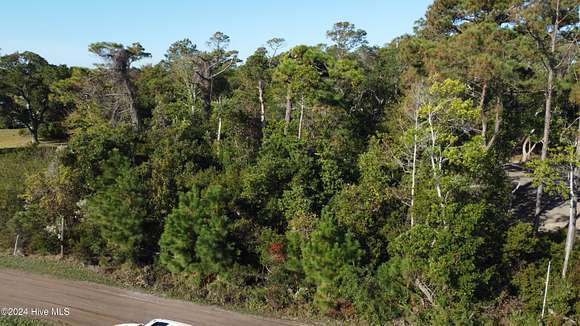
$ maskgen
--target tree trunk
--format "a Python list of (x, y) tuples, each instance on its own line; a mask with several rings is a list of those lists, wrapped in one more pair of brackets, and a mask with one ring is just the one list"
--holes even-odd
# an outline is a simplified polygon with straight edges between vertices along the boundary
[(418, 119), (417, 108), (414, 113), (414, 120), (415, 128), (413, 136), (413, 147), (412, 170), (412, 175), (411, 192), (410, 215), (410, 223), (412, 227), (414, 224), (414, 211), (413, 213), (414, 205), (415, 194), (416, 182), (416, 169), (417, 147), (417, 139), (418, 123)]
[(302, 95), (301, 102), (301, 107), (299, 123), (298, 134), (298, 139), (301, 139), (301, 135), (303, 122), (304, 108), (304, 98)]
[(140, 116), (136, 106), (135, 107), (134, 99), (134, 95), (131, 87), (129, 83), (128, 77), (124, 77), (123, 82), (127, 96), (127, 98), (129, 106), (130, 116), (132, 124), (135, 130), (140, 130), (142, 129)]
[(33, 127), (29, 127), (28, 129), (31, 137), (31, 141), (33, 145), (39, 144), (38, 143), (38, 132), (37, 128)]
[[(549, 139), (551, 123), (551, 106), (552, 102), (553, 82), (553, 70), (550, 66), (548, 76), (548, 82), (546, 95), (545, 112), (544, 130), (542, 142), (542, 147), (540, 160), (545, 162), (547, 155), (549, 144)], [(535, 214), (534, 216), (533, 229), (535, 235), (539, 230), (543, 191), (543, 184), (540, 184), (537, 189), (535, 207)]]
[[(439, 173), (438, 168), (436, 162), (435, 154), (436, 146), (436, 136), (434, 130), (432, 118), (432, 113), (429, 113), (428, 118), (428, 122), (430, 127), (431, 143), (431, 148), (430, 159), (432, 167), (433, 177), (435, 184), (436, 191), (439, 199), (443, 199), (439, 180)], [(441, 162), (440, 158), (437, 158), (440, 167)]]
[(494, 131), (492, 136), (488, 143), (486, 145), (486, 149), (490, 149), (494, 144), (498, 136), (501, 124), (501, 115), (503, 110), (503, 106), (499, 97), (498, 97), (496, 101), (495, 112)]
[(480, 114), (482, 126), (482, 130), (481, 133), (483, 138), (484, 144), (488, 141), (486, 140), (487, 126), (487, 117), (484, 108), (487, 93), (488, 85), (487, 81), (485, 81), (482, 87), (482, 92), (479, 105), (480, 110)]
[(218, 143), (221, 139), (222, 120), (221, 116), (219, 117), (218, 118), (218, 123), (217, 138)]
[(64, 221), (64, 217), (61, 217), (60, 234), (60, 257), (61, 259), (64, 258)]
[(262, 127), (264, 127), (265, 123), (265, 107), (263, 95), (263, 84), (262, 80), (259, 80), (258, 83), (258, 88), (257, 86), (258, 91), (260, 107), (260, 120), (262, 124)]
[(576, 225), (577, 203), (577, 199), (574, 188), (575, 186), (575, 178), (576, 170), (574, 165), (572, 163), (569, 173), (569, 182), (570, 204), (569, 219), (567, 235), (565, 246), (565, 256), (562, 273), (562, 278), (566, 277), (569, 261), (573, 248), (576, 235)]
[[(541, 154), (541, 161), (546, 161), (549, 144), (549, 139), (551, 123), (551, 110), (554, 79), (554, 68), (553, 63), (549, 59), (547, 65), (548, 71), (548, 75), (546, 95), (545, 106), (545, 114), (544, 129)], [(533, 227), (534, 234), (537, 234), (540, 224), (540, 218), (543, 190), (543, 186), (541, 183), (537, 189)], [(559, 7), (560, 1), (558, 0), (556, 4), (556, 17), (552, 32), (551, 33), (551, 38), (550, 53), (553, 55), (555, 51), (557, 34), (559, 27)]]
[(292, 102), (290, 86), (289, 85), (287, 89), (286, 100), (286, 104), (285, 121), (284, 134), (287, 134), (287, 132), (289, 125), (291, 121), (292, 106)]

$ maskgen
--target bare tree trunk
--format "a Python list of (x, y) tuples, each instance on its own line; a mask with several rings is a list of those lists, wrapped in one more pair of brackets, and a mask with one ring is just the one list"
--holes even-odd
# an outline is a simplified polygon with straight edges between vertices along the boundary
[[(553, 69), (550, 67), (548, 75), (548, 87), (546, 96), (545, 111), (544, 133), (543, 134), (541, 156), (541, 161), (545, 161), (547, 157), (548, 148), (549, 144), (549, 139), (551, 123), (551, 106), (552, 100), (553, 78)], [(533, 229), (535, 235), (538, 232), (540, 224), (540, 219), (542, 202), (543, 190), (543, 184), (540, 184), (537, 189), (536, 196), (535, 207), (535, 211), (533, 225)]]
[(479, 105), (480, 111), (481, 122), (482, 124), (482, 129), (481, 133), (483, 138), (484, 143), (486, 143), (487, 125), (487, 117), (484, 108), (487, 93), (488, 85), (487, 81), (484, 81), (484, 83), (482, 87), (482, 92)]
[(218, 117), (218, 124), (217, 139), (218, 143), (221, 139), (221, 135), (222, 123), (222, 119), (221, 117), (222, 116)]
[(61, 217), (60, 234), (60, 257), (63, 258), (64, 256), (64, 217)]
[(133, 92), (129, 83), (128, 77), (124, 77), (123, 80), (123, 84), (125, 88), (127, 99), (129, 106), (130, 115), (132, 124), (135, 130), (140, 130), (142, 129), (140, 116), (136, 106), (135, 105), (134, 100), (134, 96)]
[(27, 98), (26, 101), (26, 108), (29, 118), (30, 121), (26, 126), (30, 134), (32, 144), (34, 145), (38, 144), (38, 127), (40, 123), (37, 117), (31, 107), (30, 103)]
[(302, 95), (301, 100), (301, 106), (299, 122), (298, 135), (298, 139), (301, 139), (301, 135), (303, 122), (304, 108), (304, 98)]
[(495, 112), (494, 131), (492, 136), (488, 143), (486, 145), (486, 149), (490, 149), (494, 144), (498, 136), (501, 124), (501, 114), (503, 110), (503, 106), (499, 97), (498, 97), (496, 101)]
[(16, 256), (18, 252), (18, 248), (20, 235), (18, 233), (16, 236), (14, 248), (13, 252), (13, 256)]
[[(432, 167), (433, 177), (433, 178), (435, 182), (435, 186), (439, 199), (442, 199), (442, 194), (439, 181), (439, 173), (437, 165), (435, 160), (436, 138), (436, 136), (434, 130), (432, 119), (432, 113), (429, 113), (428, 118), (428, 122), (430, 127), (431, 141), (431, 149), (430, 158)], [(438, 159), (439, 163), (439, 165), (441, 164), (440, 159)]]
[(39, 144), (38, 143), (38, 131), (37, 129), (33, 127), (29, 127), (28, 129), (31, 137), (31, 141), (33, 145)]
[(576, 169), (574, 164), (571, 164), (569, 174), (569, 183), (570, 203), (570, 207), (568, 228), (566, 241), (565, 246), (565, 256), (562, 273), (562, 278), (566, 277), (569, 261), (573, 248), (576, 235), (576, 225), (577, 203), (577, 199), (574, 188), (575, 186), (575, 179)]
[(263, 84), (262, 80), (259, 80), (258, 83), (258, 88), (257, 86), (258, 91), (260, 106), (260, 120), (262, 124), (262, 127), (264, 127), (265, 121), (265, 107), (263, 95)]
[(414, 210), (413, 212), (414, 206), (415, 197), (416, 179), (416, 169), (417, 147), (417, 139), (418, 123), (418, 119), (417, 108), (414, 113), (414, 122), (415, 128), (413, 136), (413, 148), (412, 169), (411, 192), (410, 215), (410, 223), (412, 227), (414, 224)]
[(543, 301), (541, 315), (541, 319), (543, 319), (544, 318), (545, 310), (547, 299), (548, 288), (549, 284), (550, 272), (551, 264), (551, 260), (550, 260), (548, 265), (546, 278), (545, 285)]
[(286, 104), (285, 121), (284, 134), (286, 134), (290, 123), (291, 121), (292, 105), (292, 101), (291, 94), (290, 86), (288, 86), (287, 91), (286, 100)]
[(520, 163), (525, 163), (527, 160), (527, 148), (529, 141), (530, 143), (530, 138), (528, 135), (524, 140), (522, 144), (521, 153)]
[[(551, 123), (551, 114), (552, 98), (554, 82), (554, 69), (553, 64), (549, 59), (547, 65), (548, 71), (548, 75), (546, 95), (545, 106), (545, 114), (544, 129), (541, 154), (541, 161), (546, 161), (549, 144), (549, 139)], [(537, 189), (536, 197), (534, 221), (533, 224), (533, 230), (534, 234), (537, 234), (540, 224), (540, 217), (542, 200), (543, 190), (543, 184), (540, 184)], [(558, 30), (559, 18), (559, 9), (560, 1), (558, 0), (556, 4), (556, 18), (551, 35), (551, 44), (550, 51), (552, 55), (555, 52), (556, 40)]]

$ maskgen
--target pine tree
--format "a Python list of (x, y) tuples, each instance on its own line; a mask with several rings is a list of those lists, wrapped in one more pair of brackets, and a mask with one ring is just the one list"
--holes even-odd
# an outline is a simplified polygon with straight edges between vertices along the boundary
[(323, 216), (319, 222), (318, 228), (313, 232), (310, 241), (304, 244), (302, 249), (304, 269), (307, 277), (316, 285), (316, 290), (315, 301), (324, 313), (335, 308), (344, 294), (341, 290), (342, 286), (351, 279), (362, 254), (360, 247), (357, 241), (353, 239), (352, 234), (345, 232), (339, 227), (334, 216), (323, 212)]
[(202, 191), (195, 188), (181, 196), (179, 204), (167, 218), (164, 231), (160, 241), (161, 252), (160, 257), (161, 264), (168, 268), (171, 272), (196, 271), (203, 273), (218, 273), (223, 272), (234, 263), (236, 254), (233, 243), (229, 239), (228, 223), (229, 219), (226, 213), (225, 203), (227, 202), (225, 192), (221, 186), (213, 185)]
[(150, 226), (153, 221), (150, 217), (147, 202), (146, 187), (142, 170), (130, 166), (129, 160), (120, 155), (117, 151), (113, 151), (109, 160), (105, 166), (103, 175), (97, 180), (100, 185), (95, 194), (88, 199), (86, 209), (88, 218), (94, 221), (98, 226), (114, 261), (118, 263), (130, 262), (139, 264), (150, 260), (157, 239), (154, 232), (150, 232)]

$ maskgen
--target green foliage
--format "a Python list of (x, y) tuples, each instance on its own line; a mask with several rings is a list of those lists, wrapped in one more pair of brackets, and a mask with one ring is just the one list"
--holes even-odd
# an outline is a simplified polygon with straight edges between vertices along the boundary
[[(36, 172), (45, 165), (30, 152), (0, 154), (0, 225), (8, 230), (0, 239), (1, 246), (10, 246), (16, 233), (21, 234), (24, 253), (56, 253), (60, 244), (82, 261), (121, 270), (127, 280), (141, 274), (145, 283), (189, 299), (302, 316), (308, 314), (371, 324), (492, 324), (536, 322), (542, 296), (546, 263), (551, 260), (554, 272), (561, 269), (563, 244), (559, 236), (537, 233), (517, 215), (532, 200), (521, 193), (542, 184), (547, 192), (567, 198), (577, 167), (578, 65), (574, 46), (579, 22), (577, 0), (551, 1), (511, 1), (436, 0), (412, 33), (383, 46), (367, 46), (365, 32), (349, 22), (338, 22), (327, 34), (333, 45), (299, 45), (278, 54), (284, 39), (274, 38), (240, 64), (226, 33), (214, 32), (205, 52), (187, 38), (171, 44), (162, 63), (132, 68), (134, 62), (151, 55), (139, 44), (93, 43), (88, 48), (106, 63), (91, 69), (56, 67), (29, 51), (0, 58), (0, 67), (9, 72), (0, 76), (0, 126), (23, 127), (27, 108), (46, 110), (40, 134), (70, 136), (67, 146), (50, 163), (48, 173)], [(567, 280), (556, 274), (549, 288), (547, 324), (578, 318), (578, 254), (573, 251)], [(513, 190), (506, 163), (521, 151), (534, 157), (539, 150), (543, 115), (539, 110), (549, 99), (554, 109), (548, 159), (531, 161), (533, 185)], [(65, 239), (58, 239), (58, 222), (65, 219)]]
[(340, 228), (337, 224), (336, 218), (327, 213), (323, 215), (318, 224), (317, 229), (313, 232), (309, 241), (305, 243), (302, 248), (304, 269), (307, 278), (316, 285), (316, 294), (314, 300), (323, 312), (327, 313), (335, 309), (339, 308), (340, 301), (347, 299), (344, 294), (343, 288), (344, 284), (356, 278), (356, 268), (362, 254), (359, 244), (351, 235)]
[[(31, 174), (39, 172), (46, 168), (46, 162), (52, 154), (52, 149), (40, 148), (26, 148), (0, 153), (0, 226), (7, 231), (7, 223), (20, 211), (25, 207), (25, 200), (20, 195), (26, 188), (26, 183), (23, 181)], [(9, 232), (4, 232), (0, 238), (0, 246), (4, 248), (12, 247), (16, 234)]]
[(113, 263), (122, 263), (126, 262), (138, 264), (151, 259), (151, 252), (155, 250), (158, 237), (151, 228), (156, 222), (150, 217), (147, 199), (147, 189), (143, 181), (146, 172), (145, 167), (132, 167), (129, 161), (117, 151), (113, 151), (110, 158), (103, 167), (103, 175), (97, 178), (97, 191), (87, 199), (85, 210), (86, 218), (95, 224), (106, 243), (106, 249)]
[(237, 256), (235, 248), (228, 234), (230, 223), (224, 203), (226, 194), (220, 186), (211, 186), (201, 192), (195, 188), (181, 196), (179, 206), (167, 218), (164, 231), (160, 241), (161, 252), (160, 257), (160, 262), (174, 273), (185, 271), (190, 272), (194, 271), (202, 274), (223, 273), (234, 264)]

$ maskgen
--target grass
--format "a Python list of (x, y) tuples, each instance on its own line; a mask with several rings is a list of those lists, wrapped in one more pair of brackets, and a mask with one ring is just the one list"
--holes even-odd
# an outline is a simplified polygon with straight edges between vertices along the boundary
[(4, 253), (0, 255), (0, 268), (14, 269), (40, 274), (52, 276), (56, 278), (77, 281), (83, 281), (113, 286), (118, 286), (115, 281), (103, 274), (99, 273), (73, 261), (61, 260), (55, 257), (44, 256), (40, 257), (26, 257), (14, 256)]
[[(25, 257), (17, 256), (13, 256), (5, 252), (0, 252), (0, 269), (4, 268), (8, 269), (17, 270), (38, 274), (45, 275), (59, 279), (90, 282), (154, 295), (162, 297), (187, 301), (199, 304), (212, 305), (220, 306), (228, 310), (270, 318), (283, 318), (293, 320), (300, 320), (304, 322), (321, 323), (335, 325), (333, 321), (325, 319), (323, 321), (310, 314), (282, 313), (258, 307), (245, 306), (233, 303), (220, 303), (212, 302), (206, 299), (200, 299), (184, 291), (191, 291), (191, 287), (184, 283), (182, 287), (172, 289), (167, 287), (160, 284), (156, 284), (152, 286), (140, 286), (127, 281), (125, 278), (131, 275), (125, 275), (119, 278), (120, 275), (114, 274), (108, 275), (93, 269), (73, 260), (61, 260), (54, 256), (29, 256)], [(3, 323), (4, 319), (0, 318), (0, 326), (5, 325), (30, 326), (45, 326), (54, 324), (38, 323), (34, 320), (26, 320), (21, 323)]]
[(20, 316), (0, 316), (0, 326), (48, 326), (55, 325), (55, 324), (44, 321), (28, 318)]
[(26, 130), (27, 129), (0, 129), (0, 148), (14, 148), (27, 146), (31, 143), (31, 139)]
[[(0, 129), (0, 149), (5, 149), (18, 148), (25, 147), (31, 145), (31, 137), (27, 129)], [(39, 146), (55, 146), (63, 144), (62, 140), (54, 140), (39, 138)]]

